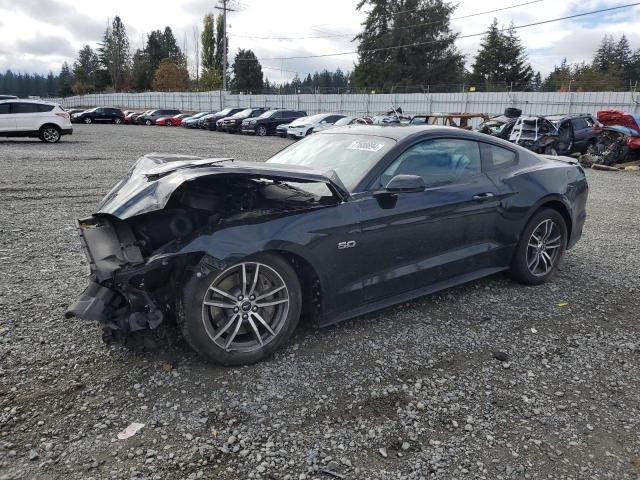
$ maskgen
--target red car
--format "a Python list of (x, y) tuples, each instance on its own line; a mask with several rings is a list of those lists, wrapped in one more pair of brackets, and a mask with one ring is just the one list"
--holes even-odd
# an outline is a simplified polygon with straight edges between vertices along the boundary
[(177, 114), (179, 115), (172, 116), (162, 117), (156, 120), (155, 123), (156, 125), (165, 126), (180, 126), (183, 119), (192, 116), (188, 114)]

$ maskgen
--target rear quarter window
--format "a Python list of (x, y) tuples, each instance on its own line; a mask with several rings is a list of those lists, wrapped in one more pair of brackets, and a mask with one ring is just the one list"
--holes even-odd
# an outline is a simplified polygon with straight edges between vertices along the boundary
[(512, 150), (502, 147), (490, 144), (485, 144), (484, 152), (486, 159), (486, 166), (487, 170), (494, 170), (510, 166), (515, 164), (517, 160), (517, 154)]
[(39, 104), (38, 107), (38, 111), (41, 112), (48, 112), (53, 110), (55, 106), (53, 105)]
[(10, 112), (10, 105), (12, 104), (6, 103), (4, 104), (0, 104), (0, 114), (9, 114)]

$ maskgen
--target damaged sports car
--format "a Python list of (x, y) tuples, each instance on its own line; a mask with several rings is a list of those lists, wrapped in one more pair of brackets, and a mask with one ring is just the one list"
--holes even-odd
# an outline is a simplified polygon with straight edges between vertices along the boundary
[(582, 233), (588, 188), (582, 168), (574, 160), (561, 157), (546, 158), (494, 137), (448, 127), (351, 125), (322, 131), (286, 148), (265, 163), (244, 162), (226, 158), (204, 158), (150, 154), (139, 159), (121, 181), (105, 196), (94, 214), (77, 222), (77, 230), (90, 267), (90, 284), (66, 315), (101, 322), (105, 338), (119, 338), (175, 319), (188, 343), (204, 357), (225, 365), (247, 364), (266, 358), (287, 342), (302, 317), (327, 325), (501, 271), (510, 271), (514, 278), (527, 284), (540, 284), (553, 277), (565, 250), (576, 244)]

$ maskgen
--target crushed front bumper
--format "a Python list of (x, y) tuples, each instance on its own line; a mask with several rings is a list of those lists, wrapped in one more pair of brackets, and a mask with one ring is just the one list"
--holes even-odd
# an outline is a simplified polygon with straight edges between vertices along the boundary
[(100, 216), (94, 216), (76, 222), (82, 247), (89, 263), (90, 273), (89, 284), (77, 300), (70, 306), (65, 314), (67, 318), (76, 317), (85, 320), (99, 321), (103, 328), (103, 338), (112, 338), (115, 331), (119, 331), (125, 335), (130, 332), (157, 327), (165, 317), (167, 307), (158, 306), (163, 304), (153, 292), (160, 285), (165, 284), (170, 273), (167, 260), (146, 261), (130, 227), (124, 222)]

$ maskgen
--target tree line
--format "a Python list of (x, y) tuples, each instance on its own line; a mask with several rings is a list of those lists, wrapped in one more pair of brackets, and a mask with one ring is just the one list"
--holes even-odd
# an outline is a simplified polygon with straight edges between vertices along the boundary
[(169, 26), (147, 33), (144, 46), (133, 51), (123, 22), (117, 15), (106, 29), (96, 49), (84, 44), (72, 65), (64, 62), (58, 75), (51, 72), (47, 75), (15, 73), (8, 70), (0, 76), (0, 93), (20, 95), (57, 96), (116, 91), (166, 91), (217, 90), (222, 88), (224, 75), (231, 90), (246, 93), (270, 92), (291, 93), (364, 91), (377, 93), (411, 91), (487, 91), (516, 90), (520, 91), (617, 90), (633, 87), (640, 73), (640, 50), (632, 51), (625, 34), (618, 40), (606, 35), (590, 62), (569, 63), (565, 60), (545, 78), (533, 69), (514, 25), (500, 26), (495, 18), (481, 39), (478, 51), (467, 69), (465, 57), (455, 43), (459, 36), (451, 28), (451, 18), (456, 6), (441, 0), (360, 0), (355, 8), (367, 10), (361, 33), (356, 36), (358, 60), (351, 72), (321, 70), (301, 76), (297, 74), (288, 82), (271, 82), (264, 75), (258, 57), (249, 49), (239, 49), (225, 73), (223, 67), (229, 51), (228, 37), (225, 45), (223, 16), (204, 15), (201, 32), (194, 28), (195, 66), (190, 64)]

